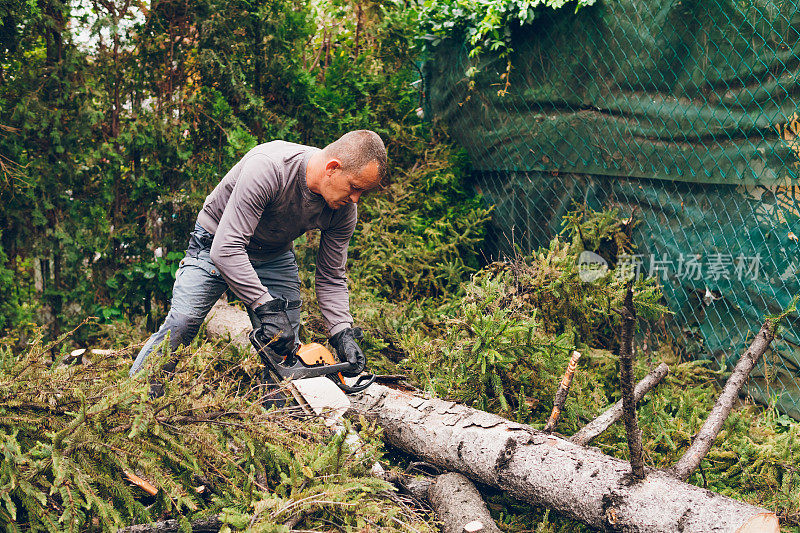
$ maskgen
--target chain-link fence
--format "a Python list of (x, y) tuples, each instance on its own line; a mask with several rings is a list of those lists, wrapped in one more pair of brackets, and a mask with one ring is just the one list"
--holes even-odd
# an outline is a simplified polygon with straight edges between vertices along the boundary
[[(561, 218), (576, 200), (593, 208), (615, 207), (640, 221), (633, 235), (638, 254), (630, 259), (644, 274), (658, 276), (674, 314), (668, 332), (696, 354), (728, 363), (737, 360), (767, 315), (782, 311), (800, 291), (798, 284), (800, 220), (800, 189), (796, 180), (800, 166), (800, 9), (795, 1), (743, 0), (609, 0), (574, 14), (568, 8), (545, 16), (514, 34), (511, 75), (504, 93), (506, 62), (484, 57), (471, 90), (465, 73), (472, 64), (463, 45), (446, 40), (435, 49), (427, 66), (428, 112), (448, 125), (452, 137), (470, 152), (476, 185), (495, 208), (492, 238), (498, 254), (509, 254), (515, 246), (527, 251), (546, 244), (560, 229)], [(765, 360), (754, 373), (750, 394), (800, 419), (800, 320), (791, 319)]]

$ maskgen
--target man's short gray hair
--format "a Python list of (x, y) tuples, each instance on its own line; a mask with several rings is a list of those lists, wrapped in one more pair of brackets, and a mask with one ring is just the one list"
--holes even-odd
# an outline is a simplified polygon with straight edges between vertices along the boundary
[(335, 158), (339, 160), (343, 171), (357, 173), (371, 162), (376, 161), (378, 169), (378, 174), (381, 179), (386, 175), (387, 155), (385, 145), (378, 134), (370, 130), (355, 130), (345, 134), (335, 141), (328, 145), (323, 149), (326, 156)]

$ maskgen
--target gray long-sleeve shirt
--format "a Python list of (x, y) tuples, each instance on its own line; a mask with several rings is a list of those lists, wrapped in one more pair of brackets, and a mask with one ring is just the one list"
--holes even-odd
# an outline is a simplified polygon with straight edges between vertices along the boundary
[(335, 210), (329, 207), (322, 196), (311, 191), (306, 183), (306, 170), (309, 157), (320, 149), (281, 141), (274, 141), (254, 147), (230, 170), (207, 198), (197, 220), (202, 227), (214, 235), (211, 258), (234, 293), (252, 308), (273, 299), (261, 282), (249, 260), (262, 261), (271, 259), (290, 249), (294, 240), (308, 230), (321, 229), (321, 238), (317, 257), (316, 288), (318, 302), (328, 330), (332, 334), (352, 325), (345, 269), (349, 241), (353, 234), (357, 219), (356, 204), (347, 204)]

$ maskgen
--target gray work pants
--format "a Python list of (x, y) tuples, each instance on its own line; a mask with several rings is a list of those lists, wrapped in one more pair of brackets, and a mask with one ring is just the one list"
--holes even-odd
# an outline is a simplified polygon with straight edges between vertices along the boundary
[[(227, 288), (227, 284), (210, 258), (210, 247), (213, 236), (197, 223), (190, 239), (189, 248), (176, 273), (170, 310), (163, 324), (147, 341), (136, 358), (129, 372), (130, 377), (141, 370), (153, 349), (159, 346), (169, 332), (169, 344), (173, 352), (180, 344), (187, 345), (192, 341), (210, 310)], [(274, 298), (283, 298), (288, 301), (287, 315), (297, 338), (300, 322), (301, 301), (298, 268), (293, 252), (288, 251), (271, 260), (263, 262), (251, 262), (261, 282)], [(178, 361), (174, 359), (164, 366), (163, 370), (173, 372)], [(260, 325), (253, 313), (248, 311), (254, 328)]]

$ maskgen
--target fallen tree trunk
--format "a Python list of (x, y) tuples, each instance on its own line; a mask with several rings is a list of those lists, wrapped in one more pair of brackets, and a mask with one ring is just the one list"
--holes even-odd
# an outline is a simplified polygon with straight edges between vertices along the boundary
[(451, 472), (438, 476), (431, 486), (428, 493), (430, 503), (442, 525), (442, 533), (475, 533), (479, 532), (492, 533), (501, 533), (490, 515), (481, 495), (470, 480), (461, 474)]
[[(503, 418), (458, 404), (434, 399), (428, 400), (375, 384), (361, 393), (350, 397), (354, 411), (383, 426), (385, 439), (391, 444), (446, 470), (459, 472), (475, 480), (505, 491), (523, 501), (555, 510), (597, 528), (612, 531), (660, 532), (697, 531), (746, 533), (751, 532), (778, 532), (778, 520), (774, 513), (682, 482), (662, 472), (647, 469), (645, 480), (631, 483), (629, 463), (605, 455), (594, 449), (582, 447), (560, 438), (541, 433), (528, 426), (511, 422)], [(221, 309), (207, 323), (209, 332), (241, 338), (241, 330), (245, 328), (246, 314), (241, 309), (229, 315)], [(225, 314), (224, 322), (215, 320)]]
[(365, 391), (351, 397), (353, 407), (368, 419), (376, 421), (384, 428), (384, 438), (393, 445), (444, 469), (463, 473), (472, 479), (505, 491), (523, 501), (550, 508), (597, 528), (614, 531), (666, 531), (761, 532), (778, 531), (778, 521), (774, 513), (682, 482), (660, 471), (647, 470), (644, 481), (631, 482), (629, 463), (535, 430), (529, 426), (514, 423), (497, 416), (454, 403), (433, 399), (427, 400), (378, 385), (373, 385)]

